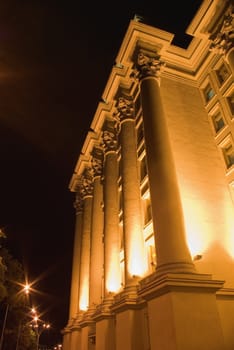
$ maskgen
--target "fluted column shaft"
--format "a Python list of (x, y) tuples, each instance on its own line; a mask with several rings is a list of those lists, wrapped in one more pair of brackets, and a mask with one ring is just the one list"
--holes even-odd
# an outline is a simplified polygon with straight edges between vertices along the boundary
[(80, 310), (86, 310), (88, 306), (89, 302), (89, 287), (90, 265), (90, 240), (91, 226), (92, 204), (92, 195), (88, 195), (84, 197), (83, 223), (82, 238), (81, 256), (80, 273), (80, 287), (79, 302), (79, 306)]
[[(142, 74), (140, 82), (140, 89), (142, 106), (146, 153), (148, 168), (149, 183), (152, 203), (152, 210), (155, 238), (156, 245), (157, 265), (157, 273), (178, 272), (194, 272), (194, 266), (186, 243), (184, 223), (182, 208), (174, 163), (166, 119), (162, 103), (158, 79), (154, 74)], [(146, 58), (146, 66), (151, 63)], [(152, 67), (146, 67), (147, 71)]]
[(108, 292), (115, 292), (119, 290), (121, 285), (120, 264), (120, 248), (119, 225), (119, 220), (118, 213), (119, 209), (118, 192), (118, 162), (117, 155), (116, 151), (108, 151), (105, 156), (104, 169), (104, 259), (105, 281), (105, 297), (108, 297)]
[(123, 221), (124, 243), (125, 269), (125, 282), (126, 286), (136, 283), (135, 276), (143, 277), (146, 268), (144, 254), (143, 223), (142, 217), (141, 196), (140, 190), (139, 167), (137, 155), (136, 134), (134, 115), (134, 108), (131, 101), (121, 98), (121, 101), (118, 106), (120, 121), (122, 118), (119, 138), (121, 147), (121, 166), (123, 202)]
[(90, 301), (89, 305), (91, 308), (101, 302), (102, 295), (103, 271), (103, 241), (102, 243), (103, 235), (103, 212), (102, 207), (103, 195), (103, 191), (101, 181), (101, 176), (97, 176), (94, 178), (93, 197), (92, 219), (91, 240), (91, 249), (90, 272)]
[(82, 200), (80, 199), (78, 194), (77, 193), (75, 204), (76, 213), (75, 232), (74, 242), (73, 249), (73, 255), (72, 272), (71, 287), (70, 300), (69, 319), (74, 319), (76, 316), (79, 310), (79, 288), (80, 272), (81, 250), (81, 243), (82, 233), (83, 219), (83, 215)]

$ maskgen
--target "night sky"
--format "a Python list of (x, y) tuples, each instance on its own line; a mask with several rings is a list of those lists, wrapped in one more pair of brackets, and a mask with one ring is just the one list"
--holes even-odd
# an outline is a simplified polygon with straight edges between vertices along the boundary
[(56, 339), (60, 331), (66, 324), (68, 316), (75, 213), (73, 207), (73, 194), (69, 192), (68, 186), (83, 143), (116, 57), (130, 20), (137, 14), (143, 17), (143, 22), (176, 34), (173, 43), (185, 48), (191, 38), (185, 34), (185, 30), (202, 1), (173, 2), (170, 6), (167, 1), (120, 1), (112, 3), (92, 2), (85, 1), (82, 5), (79, 1), (63, 0), (7, 0), (0, 3), (0, 162), (1, 166), (0, 199), (0, 224), (7, 236), (7, 245), (12, 254), (22, 262), (29, 281), (38, 280), (34, 287), (42, 294), (34, 293), (31, 298), (39, 302), (41, 311), (46, 311), (45, 318), (52, 323), (54, 330), (49, 337)]

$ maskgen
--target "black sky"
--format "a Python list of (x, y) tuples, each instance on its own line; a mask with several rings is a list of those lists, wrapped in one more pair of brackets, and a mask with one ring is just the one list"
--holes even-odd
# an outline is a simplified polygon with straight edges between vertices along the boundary
[(68, 185), (85, 137), (103, 91), (130, 20), (137, 14), (143, 17), (143, 22), (176, 34), (174, 43), (185, 47), (191, 39), (185, 34), (185, 30), (201, 2), (193, 0), (185, 2), (151, 1), (85, 2), (66, 0), (6, 0), (0, 3), (0, 158), (1, 170), (0, 193), (0, 225), (6, 231), (8, 245), (12, 251), (23, 263), (30, 280), (43, 276), (36, 288), (44, 293), (40, 300), (41, 308), (47, 309), (47, 316), (58, 332), (66, 324), (68, 313), (74, 225), (73, 195), (69, 192)]

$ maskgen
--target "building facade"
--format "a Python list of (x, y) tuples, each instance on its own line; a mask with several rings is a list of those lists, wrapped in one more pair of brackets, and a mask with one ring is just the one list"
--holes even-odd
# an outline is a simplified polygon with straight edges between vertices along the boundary
[(233, 2), (221, 0), (204, 0), (187, 30), (193, 38), (186, 49), (172, 45), (173, 34), (134, 20), (130, 21), (129, 25), (86, 138), (70, 183), (70, 190), (74, 192), (76, 220), (69, 315), (68, 323), (63, 330), (63, 350), (234, 350), (234, 78), (234, 51)]

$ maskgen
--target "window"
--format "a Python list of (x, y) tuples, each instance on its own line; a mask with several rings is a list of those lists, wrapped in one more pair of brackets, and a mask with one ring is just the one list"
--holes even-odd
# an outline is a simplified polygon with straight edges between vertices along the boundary
[(152, 219), (151, 204), (151, 202), (149, 198), (145, 199), (144, 200), (144, 225), (147, 225)]
[(125, 267), (124, 256), (124, 252), (122, 249), (120, 252), (120, 265), (121, 281), (121, 286), (124, 287), (125, 283)]
[(223, 148), (222, 146), (222, 149), (224, 157), (227, 167), (228, 168), (230, 168), (233, 164), (234, 166), (234, 149), (233, 142), (232, 144), (230, 140)]
[(234, 92), (229, 96), (228, 95), (227, 100), (231, 113), (233, 117), (234, 115)]
[(204, 90), (203, 90), (206, 102), (209, 102), (215, 94), (214, 90), (213, 89), (209, 83)]
[(148, 266), (148, 272), (151, 273), (155, 271), (156, 263), (156, 254), (155, 243), (153, 235), (153, 232), (150, 237), (145, 241), (146, 250)]
[(216, 133), (220, 131), (225, 125), (225, 124), (224, 120), (220, 111), (217, 112), (217, 113), (212, 116), (212, 120)]
[(216, 72), (218, 79), (220, 83), (221, 86), (226, 80), (227, 80), (230, 75), (230, 73), (226, 65), (224, 64), (222, 64), (222, 65)]
[(139, 112), (141, 108), (141, 106), (140, 93), (137, 97), (137, 99), (135, 101), (135, 113), (138, 117)]
[(144, 156), (141, 161), (140, 166), (140, 177), (141, 181), (143, 181), (147, 174), (147, 170), (146, 157)]
[(148, 247), (148, 260), (151, 266), (156, 266), (156, 255), (155, 246), (151, 245), (150, 245)]
[(143, 123), (141, 122), (137, 129), (137, 145), (141, 145), (140, 144), (142, 141), (144, 136), (143, 127)]

